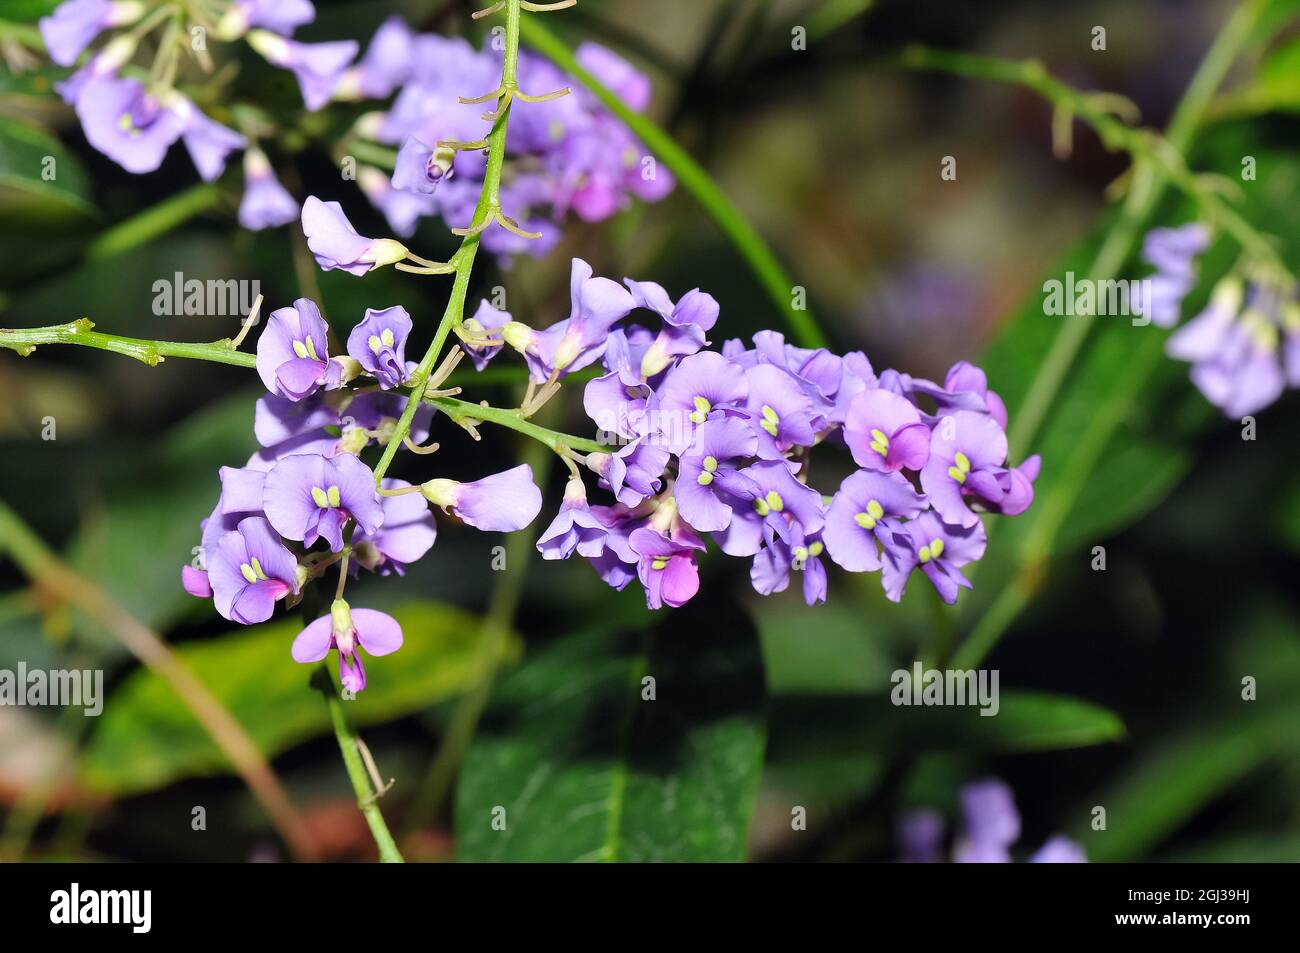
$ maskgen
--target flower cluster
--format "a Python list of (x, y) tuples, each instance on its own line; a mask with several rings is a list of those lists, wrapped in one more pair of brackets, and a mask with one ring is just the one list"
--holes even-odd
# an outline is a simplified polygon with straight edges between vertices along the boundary
[[(420, 217), (437, 215), (456, 226), (470, 221), (480, 192), (486, 160), (481, 149), (460, 146), (482, 140), (493, 125), (480, 105), (461, 103), (462, 94), (491, 90), (500, 80), (502, 53), (489, 47), (477, 52), (465, 39), (415, 33), (398, 17), (384, 22), (363, 54), (355, 40), (306, 43), (292, 39), (295, 29), (315, 20), (315, 10), (310, 0), (233, 0), (217, 22), (197, 21), (193, 27), (223, 42), (243, 41), (274, 66), (293, 72), (307, 110), (316, 111), (333, 101), (385, 100), (398, 93), (387, 111), (367, 113), (353, 135), (399, 149), (392, 177), (371, 165), (357, 169), (357, 182), (399, 235), (411, 236)], [(242, 227), (257, 230), (289, 224), (299, 216), (299, 205), (276, 177), (265, 152), (249, 139), (260, 129), (234, 130), (207, 116), (176, 84), (177, 63), (183, 52), (194, 56), (205, 69), (212, 69), (205, 48), (196, 50), (185, 31), (172, 30), (171, 9), (136, 0), (67, 0), (40, 22), (41, 35), (55, 63), (72, 67), (102, 34), (113, 33), (57, 90), (75, 109), (89, 143), (128, 171), (139, 174), (155, 171), (178, 140), (183, 142), (204, 181), (220, 178), (232, 153), (244, 150), (245, 189), (238, 215)], [(523, 223), (516, 232), (498, 229), (484, 235), (484, 246), (499, 254), (545, 254), (559, 237), (545, 222), (561, 222), (570, 211), (585, 221), (603, 221), (627, 203), (629, 195), (655, 202), (673, 189), (674, 180), (618, 120), (584, 90), (532, 105), (511, 124), (507, 148), (511, 160), (500, 195)], [(614, 53), (587, 43), (577, 53), (580, 62), (635, 110), (645, 110), (650, 98), (650, 82)], [(574, 83), (540, 57), (522, 51), (517, 69), (522, 86), (564, 89)], [(146, 80), (131, 69), (144, 40), (153, 30), (163, 30)], [(530, 243), (520, 232), (541, 231), (543, 240)]]
[[(1205, 309), (1174, 332), (1166, 343), (1166, 352), (1171, 357), (1191, 363), (1191, 379), (1208, 400), (1232, 419), (1252, 414), (1275, 402), (1287, 387), (1300, 387), (1300, 303), (1293, 282), (1266, 268), (1256, 268), (1246, 278), (1235, 269), (1216, 284)], [(1158, 228), (1147, 235), (1143, 257), (1157, 269), (1151, 281), (1152, 320), (1161, 327), (1172, 327), (1178, 323), (1182, 300), (1195, 284), (1195, 258), (1209, 245), (1210, 231), (1204, 224), (1194, 223), (1176, 228)]]
[[(865, 355), (795, 347), (771, 330), (754, 335), (753, 348), (731, 339), (718, 351), (704, 350), (720, 309), (714, 297), (697, 289), (675, 301), (655, 282), (595, 278), (587, 262), (573, 260), (570, 316), (540, 332), (517, 321), (498, 321), (500, 338), (525, 357), (534, 384), (552, 388), (564, 376), (599, 361), (603, 372), (585, 386), (583, 406), (612, 448), (579, 458), (614, 497), (613, 505), (590, 505), (576, 466), (558, 514), (537, 545), (547, 559), (586, 556), (606, 582), (618, 589), (639, 578), (651, 608), (682, 605), (698, 591), (698, 561), (708, 534), (725, 554), (752, 559), (751, 581), (762, 595), (784, 590), (798, 571), (808, 605), (826, 600), (826, 557), (849, 572), (880, 572), (887, 597), (899, 601), (912, 574), (919, 570), (949, 604), (969, 582), (961, 569), (982, 557), (986, 539), (980, 513), (1020, 514), (1031, 504), (1038, 457), (1007, 467), (1006, 409), (980, 369), (962, 361), (939, 384), (888, 369), (877, 375)], [(828, 498), (808, 481), (812, 449), (831, 443), (845, 448), (857, 467)], [(635, 313), (650, 324), (624, 321)]]
[[(951, 859), (957, 863), (1006, 863), (1012, 860), (1010, 849), (1020, 837), (1020, 819), (1011, 790), (1002, 782), (994, 778), (966, 785), (961, 795), (964, 824), (953, 845)], [(940, 862), (943, 858), (944, 819), (937, 811), (923, 810), (907, 814), (899, 826), (899, 838), (903, 861), (918, 863)], [(1087, 859), (1083, 847), (1063, 836), (1058, 835), (1051, 838), (1027, 859), (1032, 863), (1084, 863)]]
[[(494, 123), (481, 104), (463, 102), (461, 97), (491, 90), (499, 84), (503, 54), (490, 44), (477, 51), (465, 39), (412, 33), (400, 18), (391, 18), (379, 29), (364, 59), (343, 78), (335, 95), (344, 99), (381, 99), (400, 89), (389, 110), (365, 115), (356, 126), (357, 135), (399, 149), (391, 179), (374, 168), (359, 169), (358, 182), (398, 235), (411, 236), (420, 217), (436, 215), (454, 226), (470, 222), (481, 190), (486, 161), (482, 149), (458, 148), (460, 144), (482, 142)], [(654, 202), (668, 194), (676, 183), (623, 124), (571, 78), (540, 57), (521, 50), (518, 62), (518, 82), (522, 89), (568, 92), (541, 102), (531, 101), (512, 116), (506, 140), (507, 172), (501, 186), (501, 205), (514, 211), (522, 229), (541, 233), (541, 239), (533, 242), (505, 229), (484, 233), (484, 247), (498, 254), (546, 254), (559, 236), (546, 222), (561, 222), (570, 211), (587, 223), (606, 220), (633, 198)], [(588, 42), (575, 51), (579, 63), (637, 112), (650, 105), (650, 81), (611, 51)]]
[[(431, 549), (437, 534), (431, 501), (469, 525), (491, 531), (515, 531), (529, 525), (540, 510), (541, 496), (526, 465), (467, 484), (441, 478), (418, 487), (391, 477), (379, 481), (361, 458), (367, 447), (387, 445), (409, 398), (400, 391), (416, 366), (404, 358), (412, 321), (401, 306), (369, 311), (348, 335), (346, 355), (330, 355), (328, 327), (315, 304), (304, 298), (272, 313), (257, 344), (256, 368), (269, 393), (257, 402), (253, 429), (261, 448), (241, 467), (222, 467), (220, 496), (211, 515), (203, 522), (194, 565), (183, 567), (181, 580), (189, 593), (211, 599), (221, 616), (246, 626), (268, 620), (278, 600), (294, 606), (309, 583), (340, 562), (340, 575), (365, 571), (401, 574)], [(340, 587), (330, 613), (309, 625), (293, 644), (293, 657), (301, 662), (318, 661), (336, 647), (343, 685), (354, 692), (365, 687), (365, 672), (357, 647), (376, 657), (397, 650), (403, 640), (397, 621), (370, 609), (350, 610)], [(424, 442), (432, 425), (433, 408), (423, 404), (414, 416), (409, 439)], [(359, 379), (372, 383), (349, 387)]]

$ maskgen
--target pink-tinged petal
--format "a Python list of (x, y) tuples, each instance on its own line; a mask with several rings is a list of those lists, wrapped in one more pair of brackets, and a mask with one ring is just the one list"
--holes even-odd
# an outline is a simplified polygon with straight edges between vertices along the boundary
[(894, 434), (890, 442), (888, 460), (893, 469), (902, 468), (916, 471), (924, 467), (929, 458), (930, 450), (930, 430), (923, 422), (903, 427)]
[(402, 631), (398, 622), (392, 617), (383, 612), (366, 608), (357, 608), (350, 611), (356, 630), (357, 641), (368, 654), (377, 657), (388, 655), (402, 647), (403, 641)]
[(328, 366), (325, 361), (316, 361), (309, 358), (296, 358), (280, 365), (275, 374), (279, 392), (291, 399), (298, 400), (311, 394), (324, 380)]
[(363, 661), (360, 653), (355, 653), (350, 657), (346, 657), (340, 653), (339, 658), (339, 667), (340, 681), (345, 691), (358, 695), (366, 687), (366, 675)]
[(213, 591), (206, 572), (186, 564), (182, 569), (181, 576), (183, 588), (191, 595), (200, 598), (209, 598), (213, 597)]
[(332, 615), (326, 615), (312, 622), (298, 634), (293, 643), (291, 653), (294, 660), (300, 663), (313, 663), (324, 659), (333, 646)]
[(663, 602), (675, 608), (689, 601), (699, 591), (699, 580), (698, 569), (693, 558), (685, 554), (680, 554), (670, 559), (667, 567), (661, 571), (662, 578), (660, 593)]

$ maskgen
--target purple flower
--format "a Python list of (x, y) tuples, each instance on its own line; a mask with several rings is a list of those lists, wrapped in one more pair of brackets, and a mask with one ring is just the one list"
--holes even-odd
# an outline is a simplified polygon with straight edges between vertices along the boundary
[(1042, 847), (1029, 858), (1029, 863), (1086, 863), (1087, 859), (1085, 851), (1079, 844), (1061, 835), (1055, 835), (1044, 843)]
[(52, 15), (41, 18), (39, 22), (40, 34), (53, 61), (61, 66), (71, 66), (91, 42), (105, 29), (131, 23), (143, 14), (146, 4), (137, 0), (67, 0), (54, 9)]
[(408, 250), (398, 242), (388, 239), (371, 239), (360, 236), (345, 216), (339, 202), (323, 202), (314, 196), (309, 196), (302, 207), (302, 226), (310, 249), (323, 270), (341, 269), (358, 276), (376, 267), (395, 263), (407, 258)]
[(291, 70), (299, 82), (306, 108), (310, 111), (318, 110), (330, 101), (358, 50), (358, 44), (352, 40), (317, 43), (300, 43), (264, 30), (256, 29), (248, 33), (247, 42), (273, 65)]
[(904, 398), (887, 390), (878, 388), (864, 391), (854, 398), (849, 407), (844, 427), (844, 437), (856, 462), (863, 468), (885, 472), (894, 472), (902, 468), (921, 470), (929, 458), (930, 433), (915, 406)]
[(273, 614), (275, 601), (291, 592), (298, 593), (297, 561), (273, 531), (267, 520), (260, 517), (249, 517), (240, 521), (236, 530), (221, 536), (209, 558), (207, 570), (216, 609), (224, 618), (246, 625), (256, 624), (267, 620)]
[(704, 352), (683, 358), (669, 373), (658, 390), (655, 406), (658, 416), (656, 438), (673, 453), (679, 454), (686, 450), (694, 439), (694, 430), (717, 411), (734, 411), (744, 405), (749, 393), (749, 384), (744, 369), (716, 352)]
[(346, 73), (335, 93), (336, 97), (347, 99), (385, 99), (410, 78), (415, 65), (416, 37), (401, 17), (391, 16), (383, 22), (374, 35), (362, 59)]
[(310, 395), (327, 382), (331, 372), (328, 349), (328, 328), (317, 307), (310, 299), (298, 298), (291, 307), (278, 309), (271, 314), (257, 344), (256, 368), (264, 384), (271, 393), (298, 401)]
[(785, 541), (790, 542), (793, 528), (797, 525), (799, 533), (809, 537), (820, 532), (824, 525), (824, 513), (820, 494), (795, 478), (786, 461), (762, 460), (739, 471), (739, 475), (748, 479), (748, 489), (743, 490), (746, 506), (733, 506), (733, 516), (725, 530), (714, 536), (723, 551), (732, 556), (748, 556), (757, 554), (764, 540), (764, 531), (769, 528)]
[(786, 590), (791, 570), (803, 572), (803, 594), (807, 605), (812, 606), (827, 601), (827, 579), (825, 567), (820, 557), (824, 551), (823, 541), (817, 537), (805, 538), (798, 523), (793, 523), (790, 528), (788, 541), (776, 535), (770, 526), (763, 527), (767, 545), (755, 555), (751, 569), (751, 581), (756, 591), (763, 596)]
[(435, 479), (421, 485), (422, 492), (429, 501), (459, 517), (462, 521), (483, 531), (514, 532), (530, 524), (540, 511), (542, 499), (533, 477), (531, 467), (525, 464), (467, 484), (447, 479)]
[(965, 826), (954, 850), (954, 861), (960, 863), (1003, 863), (1011, 861), (1009, 848), (1020, 837), (1020, 818), (1010, 789), (1000, 781), (990, 779), (968, 785), (963, 789), (961, 797)]
[(409, 378), (411, 370), (405, 359), (405, 344), (413, 325), (408, 312), (400, 305), (380, 310), (367, 309), (364, 320), (354, 327), (348, 338), (348, 352), (364, 369), (375, 377), (383, 389), (388, 390), (405, 383)]
[[(968, 411), (959, 411), (939, 421), (932, 434), (928, 460), (920, 473), (921, 484), (933, 507), (945, 522), (965, 526), (974, 525), (980, 519), (969, 507), (967, 500), (973, 498), (999, 506), (1010, 489), (1010, 472), (1003, 467), (1007, 452), (1007, 438), (1001, 427), (990, 415)], [(1032, 500), (1032, 487), (1028, 495)]]
[(748, 387), (747, 408), (750, 414), (750, 422), (757, 439), (757, 454), (764, 459), (779, 460), (794, 446), (811, 446), (815, 437), (813, 423), (816, 412), (812, 401), (804, 391), (797, 378), (786, 370), (769, 363), (757, 363), (746, 372)]
[(355, 694), (363, 690), (366, 684), (365, 670), (358, 648), (364, 649), (370, 656), (380, 657), (396, 651), (403, 645), (401, 626), (390, 616), (380, 611), (363, 608), (352, 610), (345, 600), (337, 599), (332, 603), (330, 615), (322, 617), (309, 624), (295, 639), (291, 651), (292, 658), (299, 663), (313, 663), (323, 660), (331, 649), (338, 649), (340, 680), (345, 690)]
[(258, 399), (255, 406), (254, 433), (260, 445), (269, 448), (304, 435), (321, 436), (325, 427), (341, 425), (339, 411), (325, 403), (320, 394), (298, 401), (272, 394), (268, 394)]
[(626, 289), (609, 279), (593, 276), (591, 266), (581, 259), (574, 258), (571, 272), (571, 312), (568, 318), (539, 333), (514, 321), (503, 328), (504, 339), (524, 355), (535, 380), (542, 383), (558, 372), (578, 370), (600, 357), (604, 350), (612, 325), (628, 315), (635, 305), (633, 297)]
[(214, 594), (206, 571), (187, 564), (182, 567), (181, 578), (183, 587), (188, 594), (200, 598), (211, 598)]
[(631, 532), (629, 543), (638, 558), (637, 567), (638, 576), (646, 592), (647, 607), (652, 610), (661, 608), (665, 604), (675, 608), (687, 603), (699, 590), (699, 580), (696, 553), (704, 548), (702, 543), (692, 538), (673, 538), (655, 529), (644, 527)]
[(648, 78), (635, 69), (625, 60), (604, 46), (591, 42), (583, 42), (575, 52), (575, 57), (581, 66), (595, 76), (601, 83), (612, 91), (633, 111), (642, 112), (648, 108), (651, 98), (651, 86)]
[(240, 38), (251, 27), (261, 27), (284, 36), (290, 36), (297, 27), (313, 22), (315, 15), (314, 5), (309, 0), (234, 0), (218, 25), (218, 36), (227, 42)]
[(76, 100), (76, 110), (89, 143), (130, 172), (137, 174), (152, 172), (160, 166), (167, 152), (184, 131), (186, 123), (179, 113), (162, 105), (139, 81), (131, 78), (104, 78), (87, 83)]
[(902, 474), (860, 470), (845, 479), (827, 509), (823, 537), (831, 559), (842, 568), (851, 572), (869, 572), (881, 569), (879, 546), (895, 547), (894, 535), (899, 529), (899, 521), (916, 518), (925, 506), (925, 501)]
[(439, 184), (450, 174), (455, 152), (447, 149), (435, 149), (413, 136), (408, 138), (398, 152), (392, 177), (392, 185), (396, 189), (430, 195), (434, 194)]
[(572, 478), (567, 482), (561, 509), (537, 542), (537, 549), (547, 560), (566, 559), (576, 550), (582, 556), (593, 558), (602, 554), (605, 547), (606, 527), (596, 514), (592, 513), (587, 501), (585, 487), (580, 478)]
[(601, 477), (601, 485), (610, 490), (620, 503), (632, 508), (660, 491), (661, 478), (670, 458), (669, 451), (650, 442), (645, 438), (638, 438), (613, 454), (590, 453), (587, 457), (587, 466)]
[[(943, 389), (929, 394), (941, 410), (982, 409), (988, 412), (1003, 430), (1007, 428), (1008, 414), (1004, 403), (999, 395), (987, 387), (987, 374), (980, 368), (966, 361), (959, 361), (951, 367), (946, 376)], [(978, 402), (970, 398), (977, 397)]]
[(384, 513), (377, 494), (374, 473), (354, 455), (344, 453), (329, 459), (318, 454), (298, 454), (283, 458), (266, 474), (263, 505), (270, 524), (286, 539), (299, 540), (309, 547), (323, 538), (333, 552), (343, 548), (342, 526), (348, 518), (354, 519), (362, 532), (373, 535), (382, 524)]
[(437, 210), (437, 203), (433, 196), (425, 195), (394, 189), (387, 174), (373, 167), (364, 166), (358, 169), (357, 183), (372, 203), (385, 217), (390, 227), (397, 234), (407, 238), (413, 234), (420, 218), (434, 214)]
[[(472, 317), (463, 322), (462, 330), (472, 336), (500, 336), (489, 332), (498, 332), (513, 319), (509, 313), (495, 308), (484, 298)], [(502, 343), (477, 345), (463, 341), (462, 346), (473, 362), (477, 371), (482, 371), (496, 354), (501, 350)]]
[[(422, 495), (413, 493), (392, 496), (380, 496), (384, 516), (380, 527), (373, 535), (359, 529), (353, 536), (352, 544), (358, 563), (370, 570), (377, 570), (382, 574), (393, 573), (403, 575), (407, 566), (423, 557), (436, 541), (437, 530), (434, 517)], [(400, 479), (384, 478), (381, 485), (384, 490), (396, 490), (408, 488), (412, 484)]]
[(986, 534), (980, 521), (969, 527), (944, 524), (933, 511), (926, 511), (907, 523), (903, 523), (893, 535), (895, 546), (885, 546), (882, 561), (882, 583), (888, 598), (896, 602), (900, 601), (912, 571), (919, 566), (944, 601), (950, 604), (955, 603), (959, 588), (971, 588), (971, 582), (960, 572), (960, 567), (980, 559), (986, 547)]
[(693, 354), (709, 343), (705, 335), (716, 323), (720, 310), (716, 298), (696, 288), (690, 291), (677, 303), (673, 302), (663, 287), (653, 282), (641, 282), (625, 279), (638, 307), (654, 311), (663, 319), (663, 328), (644, 353), (639, 366), (639, 372), (642, 379), (654, 377), (672, 364), (675, 358)]
[(942, 845), (945, 825), (942, 815), (936, 810), (918, 810), (906, 813), (898, 826), (898, 839), (901, 845), (901, 861), (907, 863), (933, 863), (942, 861)]
[(246, 147), (247, 139), (242, 135), (209, 118), (188, 99), (180, 97), (168, 106), (178, 112), (184, 123), (182, 139), (201, 177), (206, 181), (215, 181), (224, 171), (229, 153)]
[(694, 529), (705, 532), (719, 532), (725, 530), (731, 522), (734, 507), (747, 505), (754, 498), (757, 488), (750, 479), (739, 472), (736, 464), (754, 456), (757, 446), (757, 438), (746, 422), (733, 418), (723, 417), (707, 421), (695, 429), (695, 438), (689, 449), (681, 456), (674, 494), (680, 514)]
[(1143, 248), (1143, 258), (1158, 270), (1148, 279), (1150, 294), (1144, 311), (1157, 326), (1168, 328), (1176, 324), (1179, 318), (1182, 300), (1195, 284), (1194, 260), (1209, 245), (1210, 233), (1209, 228), (1200, 223), (1192, 223), (1176, 228), (1156, 228), (1147, 234)]
[(289, 224), (299, 217), (299, 204), (278, 180), (266, 156), (259, 148), (249, 148), (244, 155), (245, 189), (238, 211), (238, 221), (243, 228), (254, 231)]

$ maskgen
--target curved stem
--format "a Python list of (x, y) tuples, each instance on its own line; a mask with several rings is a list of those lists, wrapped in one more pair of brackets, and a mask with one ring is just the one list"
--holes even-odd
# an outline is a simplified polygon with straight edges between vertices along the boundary
[(557, 453), (561, 453), (565, 448), (584, 452), (610, 452), (611, 447), (594, 440), (577, 437), (542, 427), (524, 418), (520, 410), (496, 408), (445, 397), (432, 397), (425, 400), (443, 411), (454, 421), (485, 421), (511, 429), (537, 440)]
[(327, 666), (322, 662), (315, 679), (325, 697), (346, 770), (357, 798), (357, 803), (370, 828), (378, 849), (381, 863), (404, 863), (403, 858), (388, 828), (377, 802), (378, 792), (373, 788), (359, 749), (357, 738), (348, 724), (343, 709), (343, 705)]
[(630, 109), (617, 96), (581, 65), (565, 43), (534, 19), (525, 23), (524, 32), (528, 45), (578, 80), (637, 135), (672, 171), (738, 251), (783, 316), (797, 342), (803, 347), (821, 347), (828, 343), (811, 310), (795, 308), (795, 284), (769, 246), (707, 172), (666, 132), (647, 117)]

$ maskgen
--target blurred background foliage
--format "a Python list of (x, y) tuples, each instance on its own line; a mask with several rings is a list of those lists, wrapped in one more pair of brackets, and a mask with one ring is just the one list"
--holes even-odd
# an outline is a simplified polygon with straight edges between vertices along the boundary
[[(346, 709), (393, 786), (381, 803), (409, 859), (893, 859), (900, 814), (927, 805), (953, 816), (961, 784), (993, 773), (1015, 789), (1029, 844), (1065, 831), (1096, 860), (1300, 860), (1299, 402), (1293, 393), (1259, 416), (1257, 440), (1211, 410), (1174, 362), (1141, 360), (1164, 333), (1101, 318), (1032, 446), (1046, 459), (1034, 510), (998, 525), (974, 590), (949, 614), (919, 585), (893, 607), (870, 578), (832, 572), (829, 604), (808, 610), (795, 591), (759, 601), (741, 560), (706, 559), (699, 603), (679, 612), (646, 613), (636, 587), (613, 594), (580, 562), (542, 564), (527, 539), (509, 546), (505, 573), (488, 570), (498, 538), (443, 525), (436, 548), (403, 579), (365, 579), (356, 600), (394, 612), (406, 628), (406, 648), (373, 666), (370, 688)], [(1053, 158), (1050, 108), (1028, 90), (899, 69), (895, 55), (910, 42), (1041, 60), (1071, 85), (1128, 95), (1159, 128), (1233, 5), (1218, 0), (986, 4), (782, 0), (585, 0), (547, 23), (573, 42), (590, 37), (618, 49), (655, 79), (654, 117), (703, 165), (779, 253), (837, 350), (865, 349), (874, 364), (938, 379), (954, 360), (980, 357), (1015, 417), (1061, 320), (1043, 315), (1042, 280), (1085, 265), (1113, 220), (1102, 194), (1128, 163), (1078, 126), (1069, 158)], [(288, 653), (296, 617), (237, 632), (176, 584), (218, 490), (216, 471), (249, 455), (255, 381), (243, 370), (173, 360), (153, 369), (108, 354), (49, 348), (25, 360), (0, 354), (0, 499), (168, 643), (234, 714), (274, 765), (327, 857), (370, 858), (375, 850), (349, 792), (324, 706)], [(49, 88), (62, 70), (0, 71), (0, 324), (43, 326), (88, 316), (104, 331), (149, 338), (207, 341), (235, 333), (236, 318), (154, 316), (152, 283), (173, 276), (258, 279), (270, 310), (304, 293), (319, 300), (337, 332), (352, 326), (366, 307), (407, 306), (422, 348), (441, 312), (447, 283), (381, 270), (361, 280), (310, 266), (293, 227), (250, 235), (233, 226), (236, 185), (200, 186), (179, 148), (154, 176), (132, 177), (90, 149)], [(262, 813), (177, 697), (100, 626), (0, 563), (0, 667), (104, 667), (109, 698), (99, 720), (0, 706), (0, 851), (134, 860), (279, 859), (285, 853)], [(592, 227), (571, 222), (553, 255), (476, 268), (470, 301), (504, 284), (515, 317), (543, 327), (566, 314), (568, 260), (580, 254), (601, 274), (656, 279), (676, 295), (700, 285), (723, 303), (715, 341), (779, 325), (780, 315), (728, 243), (681, 188), (667, 200)], [(1299, 43), (1286, 32), (1247, 55), (1196, 137), (1189, 164), (1238, 178), (1242, 155), (1258, 157), (1259, 179), (1244, 186), (1242, 211), (1300, 270)], [(1028, 551), (1033, 589), (984, 664), (1001, 671), (1002, 714), (896, 708), (887, 703), (892, 670), (948, 654), (1025, 578)], [(363, 235), (388, 231), (327, 153), (343, 122), (313, 116), (284, 141), (275, 159), (292, 191), (341, 200)], [(476, 34), (467, 3), (322, 0), (304, 39), (364, 38), (397, 11), (422, 28)], [(436, 458), (399, 458), (396, 476), (479, 477), (529, 452), (498, 431), (479, 444), (445, 428)], [(127, 254), (113, 254), (113, 227), (179, 194), (202, 210)], [(1101, 414), (1116, 417), (1077, 499), (1066, 466)], [(295, 104), (292, 80), (246, 62), (261, 101)], [(1236, 254), (1224, 241), (1204, 258), (1193, 310)], [(411, 246), (431, 258), (453, 247), (442, 223), (426, 219)], [(9, 0), (4, 19), (33, 22), (54, 0)], [(1195, 210), (1171, 193), (1149, 224), (1183, 223)], [(571, 397), (549, 422), (578, 433), (582, 410)], [(537, 457), (549, 500), (559, 500), (560, 476)], [(517, 385), (498, 376), (491, 395), (494, 403), (516, 400)], [(58, 158), (57, 182), (32, 174), (47, 154)], [(639, 704), (644, 674), (657, 679), (655, 706)], [(206, 806), (208, 831), (191, 831), (191, 806)], [(1258, 701), (1241, 701), (1243, 677), (1259, 679)], [(508, 807), (508, 833), (490, 827), (495, 806)], [(808, 50), (791, 50), (792, 27), (808, 28)], [(1108, 830), (1090, 829), (1093, 806), (1107, 808)], [(956, 182), (938, 177), (946, 155), (958, 159)], [(1088, 43), (1095, 24), (1108, 30), (1104, 53)], [(807, 831), (792, 831), (793, 808), (807, 809)], [(1092, 570), (1094, 546), (1106, 547), (1107, 570)], [(54, 418), (58, 439), (42, 440), (43, 419)]]

